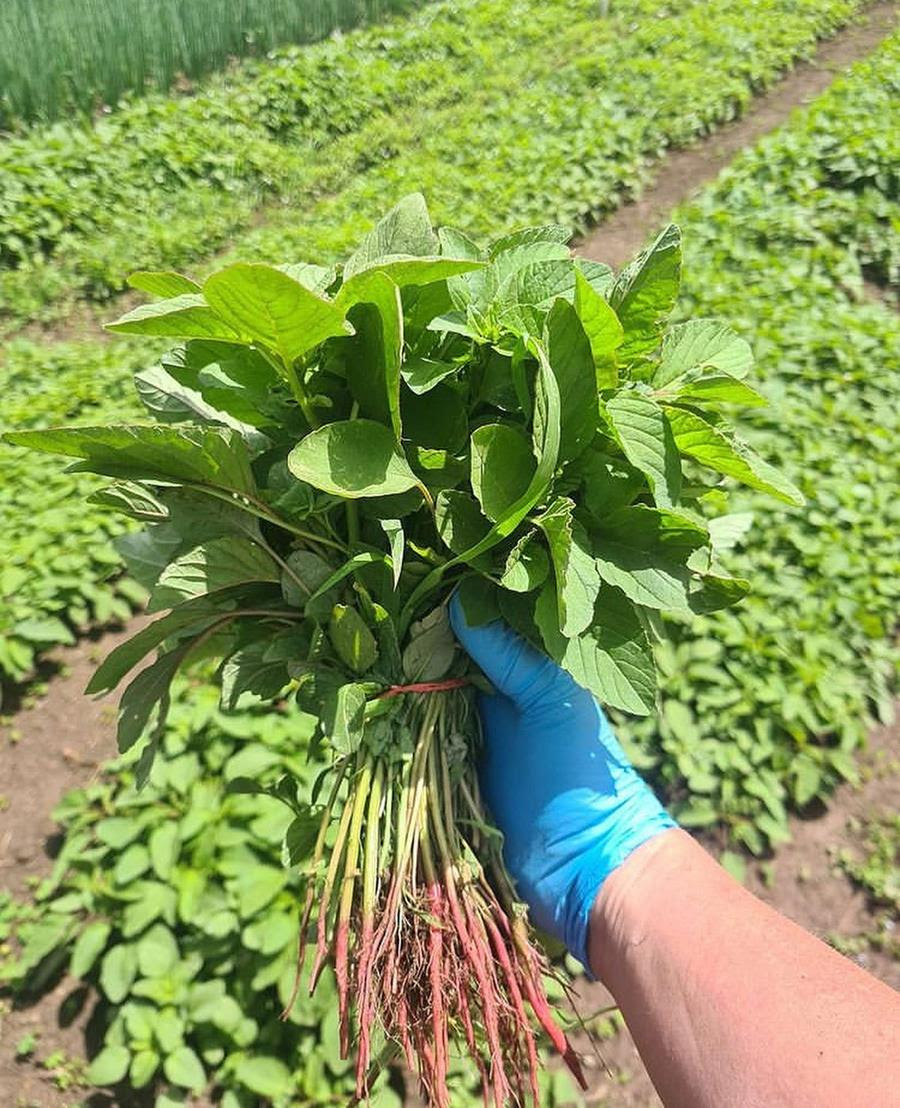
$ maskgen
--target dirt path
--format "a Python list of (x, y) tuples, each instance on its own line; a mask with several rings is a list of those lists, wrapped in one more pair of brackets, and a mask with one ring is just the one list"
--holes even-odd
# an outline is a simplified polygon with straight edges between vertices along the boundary
[(643, 246), (654, 230), (667, 220), (674, 209), (717, 175), (738, 152), (785, 122), (791, 113), (824, 92), (839, 72), (869, 54), (896, 27), (900, 10), (896, 3), (877, 3), (867, 12), (867, 23), (846, 28), (821, 44), (812, 61), (797, 64), (791, 72), (768, 92), (756, 97), (742, 118), (718, 129), (702, 140), (685, 148), (672, 150), (658, 165), (654, 183), (634, 202), (620, 207), (576, 246), (576, 252), (618, 268)]

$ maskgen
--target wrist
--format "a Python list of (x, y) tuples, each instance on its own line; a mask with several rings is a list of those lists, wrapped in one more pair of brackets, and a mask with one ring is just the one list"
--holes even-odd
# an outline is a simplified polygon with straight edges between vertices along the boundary
[(688, 834), (671, 824), (635, 848), (601, 886), (590, 907), (586, 946), (591, 972), (615, 994), (617, 973), (659, 924), (661, 917), (672, 908), (675, 890), (690, 884), (690, 873), (700, 865), (712, 863), (705, 852)]

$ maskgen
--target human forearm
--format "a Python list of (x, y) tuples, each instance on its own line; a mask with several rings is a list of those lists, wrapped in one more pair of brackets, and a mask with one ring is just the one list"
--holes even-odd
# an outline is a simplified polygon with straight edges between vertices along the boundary
[(668, 1108), (742, 1108), (810, 1105), (877, 1106), (894, 1103), (900, 1002), (892, 991), (742, 889), (684, 832), (668, 830), (640, 848), (606, 880), (591, 913), (589, 948), (591, 967), (613, 992), (656, 1086)]

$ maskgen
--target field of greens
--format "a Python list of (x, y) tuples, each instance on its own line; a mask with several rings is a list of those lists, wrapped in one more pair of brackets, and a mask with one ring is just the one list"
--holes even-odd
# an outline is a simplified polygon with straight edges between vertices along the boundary
[(25, 121), (57, 119), (74, 110), (89, 114), (104, 106), (115, 106), (123, 95), (143, 92), (148, 85), (166, 91), (177, 78), (196, 78), (236, 57), (262, 54), (277, 44), (310, 42), (409, 6), (402, 0), (248, 0), (238, 2), (174, 0), (92, 0), (78, 5), (47, 0), (8, 0), (0, 14), (0, 128), (6, 129)]
[[(662, 12), (657, 4), (464, 0), (426, 5), (404, 20), (243, 64), (187, 97), (134, 99), (95, 126), (43, 125), (0, 141), (0, 330), (12, 336), (28, 323), (115, 316), (111, 300), (133, 268), (181, 267), (204, 275), (211, 258), (330, 262), (358, 242), (375, 217), (413, 188), (425, 191), (433, 216), (473, 234), (554, 220), (577, 234), (639, 190), (665, 152), (735, 116), (791, 62), (864, 7), (849, 0), (688, 3)], [(784, 471), (808, 498), (805, 508), (785, 507), (752, 490), (730, 492), (733, 533), (723, 561), (752, 567), (751, 594), (733, 610), (667, 618), (669, 638), (655, 649), (662, 682), (658, 712), (639, 721), (617, 714), (618, 734), (685, 826), (712, 831), (734, 853), (762, 854), (786, 839), (788, 814), (827, 799), (839, 781), (857, 777), (857, 751), (872, 721), (889, 721), (896, 688), (900, 510), (896, 499), (900, 331), (900, 134), (886, 125), (900, 101), (900, 34), (895, 34), (787, 124), (747, 151), (673, 218), (683, 229), (686, 263), (679, 313), (724, 318), (749, 339), (756, 357), (755, 382), (770, 403), (740, 422), (758, 453)], [(87, 1071), (90, 1084), (153, 1089), (157, 1108), (185, 1103), (188, 1092), (214, 1089), (224, 1107), (344, 1104), (354, 1088), (349, 1063), (340, 1059), (333, 979), (279, 1020), (293, 983), (299, 875), (281, 863), (291, 813), (278, 799), (243, 792), (247, 777), (271, 787), (289, 771), (309, 798), (320, 767), (310, 743), (314, 721), (294, 708), (224, 711), (214, 685), (201, 674), (179, 682), (148, 787), (136, 791), (134, 752), (107, 766), (97, 781), (60, 801), (63, 850), (27, 905), (0, 896), (0, 980), (22, 999), (41, 993), (64, 969), (98, 989), (103, 1046)], [(63, 474), (57, 461), (1, 446), (0, 675), (26, 682), (44, 650), (97, 623), (126, 619), (146, 595), (123, 571), (112, 541), (126, 526), (98, 500), (86, 510), (81, 497), (100, 483), (86, 474)], [(148, 355), (125, 339), (44, 340), (33, 328), (7, 342), (0, 363), (0, 431), (141, 418), (130, 375)], [(450, 1069), (453, 1106), (479, 1103), (477, 1075), (457, 1060)], [(542, 1075), (541, 1104), (571, 1104), (570, 1081), (555, 1068)], [(381, 1108), (403, 1103), (403, 1077), (391, 1070), (371, 1098)]]

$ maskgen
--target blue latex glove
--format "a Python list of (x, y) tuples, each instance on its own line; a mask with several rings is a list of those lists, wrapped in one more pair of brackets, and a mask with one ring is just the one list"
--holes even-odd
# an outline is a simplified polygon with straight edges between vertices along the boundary
[(478, 698), (485, 739), (485, 752), (481, 775), (483, 793), (498, 828), (504, 833), (504, 860), (536, 925), (561, 941), (589, 969), (587, 945), (590, 910), (604, 880), (639, 846), (664, 830), (677, 826), (625, 757), (598, 702), (559, 667), (501, 622), (469, 628), (458, 596), (450, 604), (451, 623), (460, 642), (498, 691)]

